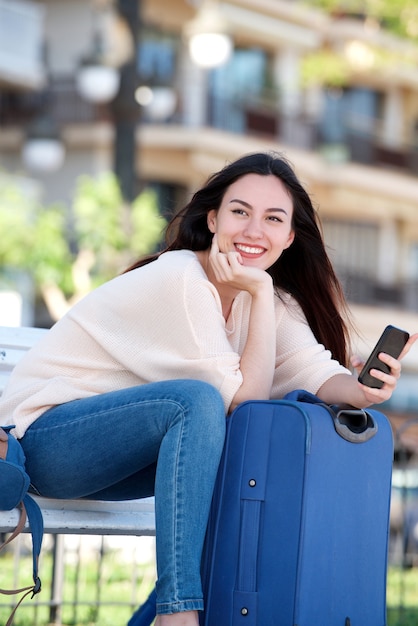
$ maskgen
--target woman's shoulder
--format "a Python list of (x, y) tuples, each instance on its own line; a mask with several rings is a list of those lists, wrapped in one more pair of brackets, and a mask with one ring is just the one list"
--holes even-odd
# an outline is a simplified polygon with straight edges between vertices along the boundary
[(306, 318), (304, 314), (301, 306), (296, 298), (289, 292), (279, 288), (276, 292), (276, 317), (280, 317), (280, 319), (283, 319), (283, 316), (301, 322), (306, 322)]
[(202, 266), (195, 252), (184, 249), (182, 250), (169, 251), (161, 254), (156, 261), (152, 269), (163, 279), (185, 282), (204, 279), (207, 278)]
[(145, 295), (149, 296), (155, 293), (160, 298), (162, 291), (167, 298), (170, 294), (177, 295), (201, 288), (207, 289), (207, 277), (197, 256), (193, 251), (187, 250), (166, 251), (149, 263), (122, 275), (115, 286), (109, 285), (108, 291), (123, 291), (121, 298), (125, 297), (127, 293), (134, 294), (141, 298)]
[(123, 283), (128, 282), (128, 283), (144, 285), (147, 281), (151, 281), (155, 280), (159, 282), (167, 280), (179, 280), (191, 273), (199, 274), (205, 276), (203, 269), (195, 253), (190, 250), (175, 250), (161, 253), (155, 260), (123, 274), (115, 279)]
[(188, 265), (194, 266), (195, 265), (201, 267), (197, 255), (194, 251), (186, 249), (179, 250), (163, 252), (158, 258), (156, 263), (165, 264), (171, 267), (184, 267)]

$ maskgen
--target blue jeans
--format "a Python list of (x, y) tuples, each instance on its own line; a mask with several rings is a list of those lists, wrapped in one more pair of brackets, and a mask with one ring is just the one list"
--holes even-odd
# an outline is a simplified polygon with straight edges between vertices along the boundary
[(86, 497), (104, 500), (114, 500), (140, 498), (155, 494), (156, 510), (157, 596), (157, 614), (204, 609), (200, 576), (200, 560), (213, 489), (225, 435), (225, 411), (219, 391), (207, 383), (191, 380), (175, 380), (148, 384), (65, 403), (48, 410), (30, 426), (21, 441), (26, 457), (26, 467), (35, 491), (44, 496), (58, 498), (75, 498)]

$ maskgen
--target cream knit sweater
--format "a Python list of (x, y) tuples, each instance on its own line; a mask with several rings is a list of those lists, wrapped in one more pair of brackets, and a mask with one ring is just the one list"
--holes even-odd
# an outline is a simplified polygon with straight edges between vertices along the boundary
[[(167, 379), (191, 378), (203, 380), (215, 386), (223, 396), (226, 412), (241, 383), (240, 356), (247, 340), (250, 295), (243, 291), (236, 297), (228, 322), (224, 321), (219, 296), (193, 252), (183, 250), (165, 253), (156, 261), (114, 279), (96, 289), (70, 310), (22, 360), (16, 367), (0, 401), (0, 424), (16, 424), (16, 436), (20, 438), (31, 423), (51, 406), (73, 400), (124, 388)], [(277, 362), (271, 398), (279, 398), (292, 389), (302, 388), (315, 393), (323, 383), (335, 374), (349, 371), (330, 358), (330, 354), (315, 339), (298, 305), (288, 294), (276, 299), (276, 314), (277, 322), (276, 345)]]

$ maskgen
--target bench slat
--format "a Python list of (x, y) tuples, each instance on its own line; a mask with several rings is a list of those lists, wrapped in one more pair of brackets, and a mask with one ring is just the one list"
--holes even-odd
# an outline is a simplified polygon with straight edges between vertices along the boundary
[(0, 369), (0, 396), (1, 396), (4, 389), (9, 378), (10, 372), (2, 372)]
[(4, 344), (0, 344), (0, 370), (8, 372), (10, 374), (12, 370), (15, 366), (26, 353), (28, 349), (21, 350), (14, 347), (5, 346)]
[(47, 329), (20, 327), (0, 327), (0, 396), (4, 389), (8, 380), (10, 374), (13, 368), (29, 349), (34, 346), (39, 339), (47, 332)]
[(10, 347), (20, 348), (26, 350), (32, 347), (47, 331), (47, 329), (23, 327), (8, 327), (2, 326), (0, 329), (0, 351), (2, 346), (5, 347)]
[[(154, 498), (147, 498), (138, 500), (115, 502), (84, 500), (64, 500), (44, 498), (33, 496), (42, 509), (45, 533), (108, 535), (153, 536), (155, 532)], [(18, 523), (19, 514), (16, 509), (11, 511), (0, 511), (0, 532), (12, 532)], [(28, 522), (24, 530), (28, 531)]]

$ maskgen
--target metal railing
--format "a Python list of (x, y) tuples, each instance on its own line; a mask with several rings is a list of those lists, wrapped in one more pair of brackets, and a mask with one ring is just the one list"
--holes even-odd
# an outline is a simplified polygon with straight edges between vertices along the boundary
[[(67, 535), (45, 535), (39, 570), (42, 583), (42, 591), (32, 599), (26, 598), (19, 608), (13, 626), (26, 626), (99, 624), (103, 626), (126, 623), (131, 615), (146, 598), (155, 582), (154, 539), (147, 537), (110, 537)], [(0, 589), (18, 588), (30, 584), (32, 570), (30, 536), (21, 534), (0, 558)], [(5, 623), (17, 601), (14, 597), (0, 596), (0, 624)]]

